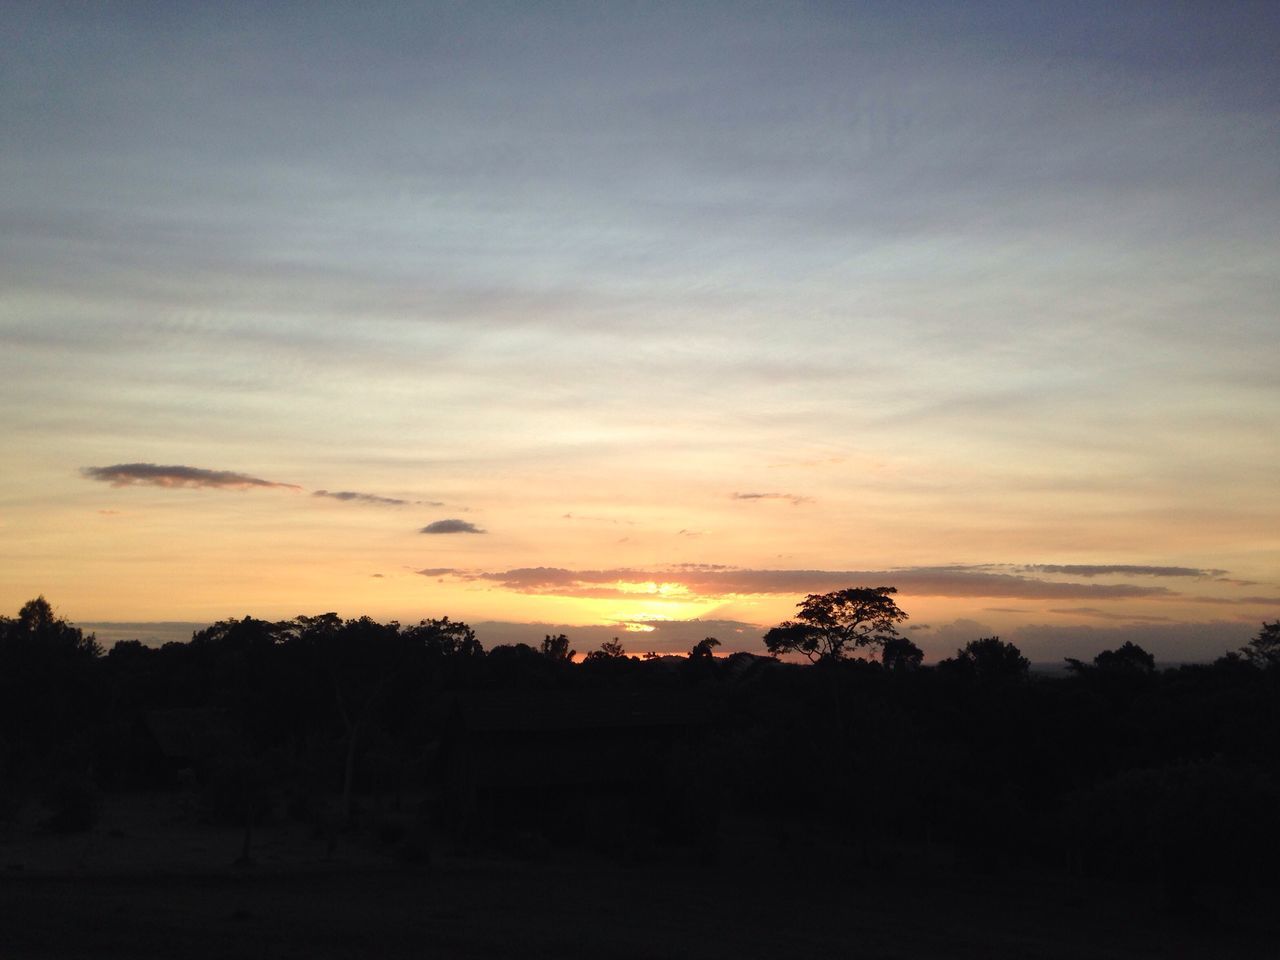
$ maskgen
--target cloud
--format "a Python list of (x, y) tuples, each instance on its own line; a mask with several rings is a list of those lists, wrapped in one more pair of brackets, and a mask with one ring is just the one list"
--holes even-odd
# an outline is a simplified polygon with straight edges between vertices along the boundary
[(1030, 564), (1017, 568), (1029, 572), (1059, 574), (1086, 577), (1117, 575), (1160, 577), (1220, 577), (1229, 572), (1225, 570), (1192, 568), (1176, 566), (1159, 566), (1104, 564)]
[(1051, 609), (1047, 612), (1058, 614), (1078, 615), (1108, 620), (1119, 621), (1164, 622), (1172, 622), (1172, 618), (1156, 616), (1129, 614), (1107, 611), (1090, 607), (1074, 607), (1072, 608), (1057, 608)]
[(752, 501), (765, 500), (784, 500), (789, 502), (794, 506), (814, 502), (811, 497), (779, 492), (735, 492), (731, 494), (731, 499)]
[(1256, 596), (1250, 596), (1234, 598), (1230, 598), (1207, 596), (1188, 596), (1183, 599), (1189, 602), (1218, 605), (1256, 605), (1280, 607), (1280, 597)]
[(169, 488), (207, 488), (244, 490), (254, 488), (267, 488), (301, 490), (298, 485), (271, 481), (231, 471), (213, 470), (182, 465), (160, 465), (152, 463), (127, 463), (108, 466), (82, 468), (81, 473), (88, 478), (115, 486), (148, 485)]
[(429, 577), (436, 577), (448, 575), (455, 572), (454, 568), (425, 568), (416, 571), (417, 574)]
[(321, 489), (313, 492), (312, 496), (332, 499), (347, 502), (355, 502), (373, 505), (392, 506), (404, 506), (416, 504), (432, 506), (441, 506), (441, 503), (434, 501), (412, 501), (353, 491), (330, 491)]
[(1098, 600), (1178, 596), (1167, 588), (1122, 584), (1079, 584), (953, 567), (876, 570), (803, 570), (702, 568), (683, 566), (653, 569), (619, 568), (599, 570), (573, 570), (549, 567), (518, 568), (499, 572), (460, 573), (464, 578), (496, 582), (504, 588), (519, 593), (585, 597), (637, 596), (649, 584), (655, 593), (659, 585), (681, 586), (688, 594), (709, 598), (731, 595), (801, 595), (834, 591), (856, 585), (895, 585), (904, 595), (927, 596)]
[(454, 518), (449, 518), (432, 522), (422, 528), (419, 532), (423, 534), (455, 534), (459, 533), (476, 534), (487, 533), (483, 529), (468, 521)]
[(973, 640), (1000, 634), (987, 624), (967, 618), (960, 618), (951, 622), (938, 626), (928, 639), (929, 648), (925, 652), (937, 652), (940, 658), (953, 655), (954, 650), (958, 650)]
[(1137, 643), (1162, 662), (1192, 662), (1210, 660), (1247, 642), (1255, 630), (1251, 625), (1224, 621), (1213, 621), (1204, 623), (1147, 623), (1111, 626), (1029, 624), (1012, 629), (1004, 639), (1013, 641), (1033, 661), (1059, 660), (1063, 655), (1088, 660), (1104, 649), (1114, 649), (1127, 641)]

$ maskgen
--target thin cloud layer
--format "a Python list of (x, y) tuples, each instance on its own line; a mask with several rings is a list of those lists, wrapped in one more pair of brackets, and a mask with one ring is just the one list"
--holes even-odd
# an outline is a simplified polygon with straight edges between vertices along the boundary
[(1193, 662), (1211, 659), (1245, 644), (1256, 631), (1256, 625), (1227, 621), (1211, 621), (1200, 623), (1133, 623), (1115, 626), (1028, 624), (1014, 628), (1004, 638), (1012, 641), (1033, 661), (1059, 661), (1065, 655), (1087, 660), (1105, 649), (1114, 649), (1127, 641), (1136, 643), (1155, 656), (1158, 662)]
[(442, 502), (436, 501), (413, 501), (354, 491), (330, 491), (321, 489), (313, 492), (312, 496), (331, 499), (340, 501), (382, 506), (396, 506), (421, 505), (437, 507), (442, 506)]
[(834, 591), (858, 584), (893, 585), (906, 595), (957, 597), (987, 597), (1054, 600), (1071, 599), (1111, 599), (1177, 596), (1167, 588), (1120, 584), (1081, 584), (955, 568), (913, 568), (897, 570), (854, 570), (704, 569), (684, 567), (661, 569), (618, 568), (597, 570), (575, 570), (547, 567), (518, 568), (505, 571), (458, 574), (467, 579), (491, 581), (517, 593), (593, 598), (624, 597), (652, 591), (712, 598), (733, 595), (797, 595)]
[(1203, 604), (1222, 605), (1267, 606), (1280, 608), (1280, 597), (1276, 596), (1216, 597), (1212, 596), (1186, 596), (1187, 601)]
[(1018, 568), (1030, 572), (1071, 575), (1087, 578), (1112, 575), (1162, 577), (1222, 577), (1230, 571), (1218, 569), (1205, 569), (1175, 566), (1157, 566), (1113, 564), (1032, 564)]
[(232, 471), (214, 470), (182, 465), (160, 465), (152, 463), (127, 463), (100, 467), (83, 467), (81, 473), (88, 478), (115, 486), (146, 485), (168, 488), (206, 488), (243, 490), (261, 488), (300, 490), (299, 485), (272, 481)]
[(731, 499), (748, 501), (771, 500), (780, 500), (789, 502), (794, 506), (813, 502), (811, 497), (779, 492), (735, 492), (731, 494)]
[(448, 518), (433, 522), (423, 527), (419, 532), (423, 534), (435, 535), (464, 533), (469, 534), (482, 534), (488, 532), (468, 521), (455, 518)]
[(1052, 608), (1047, 611), (1050, 613), (1082, 616), (1115, 621), (1154, 622), (1173, 622), (1171, 618), (1165, 617), (1106, 611), (1098, 608), (1090, 607), (1072, 607), (1070, 608)]

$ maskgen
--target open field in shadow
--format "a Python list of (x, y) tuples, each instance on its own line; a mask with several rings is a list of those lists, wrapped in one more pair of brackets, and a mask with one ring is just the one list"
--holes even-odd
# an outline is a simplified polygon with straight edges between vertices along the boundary
[(426, 864), (407, 865), (396, 848), (365, 830), (344, 836), (331, 856), (316, 838), (288, 823), (263, 828), (254, 867), (231, 866), (239, 845), (235, 831), (157, 820), (156, 796), (131, 805), (118, 798), (92, 835), (69, 838), (10, 838), (3, 848), (6, 869), (0, 884), (0, 927), (6, 959), (269, 957), (273, 958), (444, 957), (744, 957), (989, 958), (1272, 957), (1279, 925), (1257, 904), (1221, 892), (1196, 916), (1171, 916), (1149, 885), (1112, 885), (1010, 868), (978, 871), (947, 849), (892, 847), (877, 865), (865, 865), (857, 847), (799, 829), (779, 838), (771, 825), (747, 820), (726, 822), (717, 862), (705, 864), (687, 850), (657, 851), (642, 862), (624, 863), (577, 849), (550, 848), (531, 860), (508, 855), (454, 856), (442, 844)]

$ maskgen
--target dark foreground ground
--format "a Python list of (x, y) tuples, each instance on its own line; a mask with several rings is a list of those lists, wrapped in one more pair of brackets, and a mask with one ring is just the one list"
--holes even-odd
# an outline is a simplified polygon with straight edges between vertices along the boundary
[(702, 868), (668, 863), (629, 866), (597, 861), (447, 860), (420, 867), (332, 864), (303, 869), (232, 869), (181, 876), (6, 876), (0, 884), (0, 956), (13, 960), (29, 957), (404, 957), (984, 957), (1276, 957), (1276, 922), (1248, 904), (1172, 916), (1144, 891), (1092, 886), (1015, 873), (993, 878), (955, 874), (926, 881), (813, 878), (797, 870), (758, 870), (744, 864)]
[(667, 870), (469, 863), (445, 865), (429, 870), (162, 879), (7, 880), (0, 910), (4, 958), (180, 958), (551, 957), (851, 957), (888, 958), (1275, 957), (1273, 934), (1152, 914), (1145, 904), (1109, 905), (1071, 897), (1053, 903), (1061, 891), (1021, 886), (1015, 881), (936, 885), (930, 888), (829, 889), (801, 898), (765, 879), (692, 872), (674, 877)]
[(498, 856), (435, 856), (427, 864), (405, 865), (371, 838), (347, 837), (332, 858), (302, 834), (263, 830), (254, 867), (232, 867), (237, 841), (234, 831), (190, 830), (138, 857), (148, 838), (105, 828), (91, 836), (54, 842), (10, 837), (0, 871), (0, 958), (253, 958), (548, 957), (695, 958), (854, 957), (877, 958), (1275, 958), (1280, 950), (1280, 927), (1262, 893), (1245, 895), (1207, 888), (1198, 910), (1171, 915), (1157, 891), (1140, 885), (1111, 885), (1017, 870), (975, 871), (940, 851), (898, 851), (888, 867), (858, 867), (856, 850), (813, 834), (761, 841), (759, 824), (726, 824), (719, 862), (705, 866), (690, 852), (672, 851), (632, 865), (587, 853), (550, 849), (534, 861)]

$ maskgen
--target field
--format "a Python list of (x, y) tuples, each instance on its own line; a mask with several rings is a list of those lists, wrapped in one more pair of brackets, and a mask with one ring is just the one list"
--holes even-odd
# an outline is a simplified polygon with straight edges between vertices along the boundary
[(750, 958), (755, 957), (979, 958), (1273, 958), (1278, 926), (1257, 903), (1209, 890), (1202, 911), (1175, 917), (1163, 910), (1158, 889), (1100, 884), (1006, 868), (974, 870), (940, 849), (893, 849), (871, 869), (856, 849), (798, 828), (785, 832), (750, 820), (726, 823), (718, 861), (704, 865), (690, 851), (665, 850), (629, 863), (574, 849), (539, 849), (537, 858), (495, 853), (465, 857), (449, 854), (441, 842), (427, 862), (406, 863), (397, 844), (382, 842), (369, 829), (342, 836), (333, 847), (304, 826), (281, 821), (256, 831), (253, 866), (234, 866), (241, 840), (238, 830), (201, 825), (175, 795), (113, 797), (93, 832), (67, 837), (42, 836), (18, 823), (0, 841), (0, 958), (91, 958), (622, 957)]

